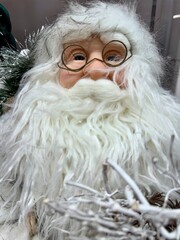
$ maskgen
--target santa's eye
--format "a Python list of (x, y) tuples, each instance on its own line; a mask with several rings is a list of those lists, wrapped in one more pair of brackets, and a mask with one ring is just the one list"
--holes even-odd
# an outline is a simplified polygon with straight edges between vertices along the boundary
[(114, 61), (117, 62), (121, 61), (122, 57), (120, 55), (116, 54), (111, 54), (107, 56), (105, 60), (108, 62)]
[(64, 49), (62, 56), (62, 61), (65, 66), (69, 69), (76, 70), (76, 69), (80, 69), (86, 64), (87, 60), (87, 56), (86, 52), (81, 46), (77, 45), (71, 45)]
[(74, 53), (73, 59), (77, 61), (85, 61), (86, 60), (86, 56), (84, 54), (80, 53), (76, 53), (75, 55)]
[(107, 52), (103, 57), (106, 64), (109, 65), (116, 65), (122, 62), (123, 58), (124, 57), (122, 57), (120, 52)]
[(68, 62), (81, 61), (86, 61), (86, 53), (84, 49), (79, 46), (73, 45), (71, 45), (65, 49), (63, 55), (64, 60), (68, 63)]
[(105, 46), (102, 53), (103, 59), (105, 63), (109, 66), (114, 67), (118, 66), (124, 62), (126, 58), (127, 54), (127, 49), (125, 45), (121, 42), (116, 40), (112, 40), (112, 41), (105, 45)]

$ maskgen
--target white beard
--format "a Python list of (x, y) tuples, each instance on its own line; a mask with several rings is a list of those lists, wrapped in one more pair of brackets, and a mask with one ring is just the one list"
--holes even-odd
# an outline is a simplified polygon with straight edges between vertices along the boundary
[[(178, 134), (176, 130), (180, 116), (177, 105), (172, 98), (161, 89), (150, 89), (156, 98), (149, 99), (150, 91), (145, 91), (142, 97), (132, 93), (127, 89), (122, 90), (110, 80), (102, 80), (94, 81), (86, 79), (79, 81), (72, 89), (64, 89), (56, 83), (51, 81), (41, 84), (32, 84), (30, 80), (17, 96), (14, 108), (1, 119), (1, 168), (0, 173), (1, 185), (1, 194), (5, 200), (0, 213), (1, 221), (9, 221), (19, 219), (23, 220), (36, 204), (36, 212), (39, 219), (39, 228), (44, 228), (45, 240), (54, 225), (64, 228), (62, 220), (53, 224), (51, 218), (45, 217), (44, 205), (42, 201), (47, 198), (53, 200), (79, 194), (79, 190), (72, 188), (66, 187), (65, 182), (72, 180), (103, 191), (102, 165), (108, 157), (127, 171), (141, 188), (149, 192), (153, 190), (165, 191), (172, 187), (171, 181), (166, 181), (164, 177), (154, 171), (152, 157), (158, 157), (160, 166), (167, 166), (169, 162), (168, 152), (171, 135), (175, 134), (179, 144)], [(109, 180), (112, 190), (119, 188), (123, 192), (124, 183), (110, 171)], [(55, 239), (63, 239), (59, 232)], [(6, 208), (10, 204), (12, 208)]]

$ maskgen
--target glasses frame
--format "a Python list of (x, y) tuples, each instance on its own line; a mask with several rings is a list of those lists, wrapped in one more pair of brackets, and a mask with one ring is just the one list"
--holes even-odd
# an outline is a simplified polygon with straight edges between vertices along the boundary
[[(60, 65), (59, 61), (58, 64), (57, 64), (59, 68), (67, 70), (74, 72), (78, 72), (80, 71), (87, 65), (93, 61), (96, 60), (103, 62), (106, 66), (111, 67), (117, 67), (121, 65), (125, 62), (130, 58), (132, 57), (132, 53), (130, 51), (130, 55), (127, 59), (128, 51), (128, 50), (126, 46), (122, 41), (117, 40), (113, 40), (109, 42), (103, 47), (102, 54), (102, 60), (97, 58), (93, 58), (93, 59), (89, 61), (87, 60), (85, 64), (81, 67), (77, 69), (72, 69), (68, 67), (67, 66), (64, 62), (64, 58), (63, 57), (64, 53), (68, 47), (69, 48), (71, 46), (77, 46), (83, 49), (84, 51), (85, 49), (83, 47), (77, 44), (73, 44), (66, 47), (63, 51), (61, 55), (62, 66), (63, 64), (65, 67), (60, 66)], [(117, 64), (118, 65), (113, 65), (109, 63), (105, 63), (107, 62), (105, 61), (103, 56), (104, 56), (103, 52), (104, 52), (106, 47), (107, 47), (108, 43), (109, 44), (113, 42), (117, 42), (121, 43), (124, 47), (126, 51), (125, 57), (124, 57), (123, 61)]]

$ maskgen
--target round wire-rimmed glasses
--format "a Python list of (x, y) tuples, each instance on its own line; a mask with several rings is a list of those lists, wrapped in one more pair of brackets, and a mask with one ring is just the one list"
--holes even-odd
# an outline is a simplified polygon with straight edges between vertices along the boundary
[(109, 67), (115, 67), (119, 66), (129, 59), (132, 55), (128, 56), (128, 50), (125, 44), (122, 42), (118, 40), (112, 40), (105, 45), (102, 51), (102, 59), (96, 58), (91, 59), (93, 60), (88, 61), (88, 50), (86, 50), (81, 46), (77, 44), (70, 45), (65, 48), (62, 53), (61, 57), (62, 67), (59, 62), (57, 67), (71, 71), (77, 72), (81, 70), (88, 64), (96, 59), (97, 60), (102, 62)]

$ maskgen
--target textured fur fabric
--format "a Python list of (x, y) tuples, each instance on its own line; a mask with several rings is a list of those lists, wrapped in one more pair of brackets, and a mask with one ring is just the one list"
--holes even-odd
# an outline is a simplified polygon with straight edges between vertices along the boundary
[[(24, 225), (19, 224), (15, 223), (17, 224), (8, 225), (1, 227), (0, 236), (0, 240), (13, 240), (11, 239), (18, 240), (28, 240), (30, 239), (29, 234), (28, 230), (27, 229)], [(40, 236), (35, 236), (31, 238), (31, 240), (42, 240)]]
[[(68, 239), (68, 233), (77, 230), (79, 226), (74, 222), (68, 223), (65, 218), (56, 214), (48, 216), (44, 200), (48, 199), (56, 201), (75, 195), (81, 194), (80, 190), (73, 188), (66, 187), (66, 182), (71, 180), (103, 191), (102, 165), (108, 157), (121, 165), (143, 190), (147, 194), (151, 194), (154, 190), (167, 191), (174, 186), (174, 183), (155, 170), (152, 162), (152, 158), (157, 158), (159, 166), (165, 168), (169, 167), (169, 149), (171, 136), (175, 134), (175, 142), (173, 149), (175, 165), (179, 167), (180, 106), (170, 94), (161, 88), (159, 83), (162, 72), (162, 60), (158, 53), (153, 38), (143, 26), (132, 9), (124, 5), (97, 2), (88, 8), (72, 3), (68, 12), (61, 17), (52, 25), (46, 28), (39, 37), (32, 54), (35, 60), (35, 66), (22, 77), (21, 87), (11, 108), (0, 120), (0, 192), (2, 199), (0, 211), (0, 222), (11, 228), (13, 222), (18, 222), (17, 230), (11, 230), (19, 232), (19, 228), (26, 225), (29, 213), (34, 212), (37, 223), (37, 234), (41, 234), (43, 239)], [(58, 82), (59, 69), (57, 65), (61, 58), (63, 43), (69, 42), (74, 39), (79, 40), (85, 39), (95, 33), (99, 33), (101, 38), (104, 42), (115, 39), (125, 41), (129, 46), (132, 56), (126, 63), (115, 69), (113, 81), (102, 79), (95, 81), (88, 79), (82, 79), (70, 89), (64, 89)], [(109, 179), (112, 190), (120, 187), (119, 191), (123, 194), (125, 183), (110, 171)], [(124, 71), (124, 81), (127, 85), (127, 89), (121, 89), (115, 81), (117, 73)], [(27, 240), (27, 232), (23, 235), (17, 239)]]

